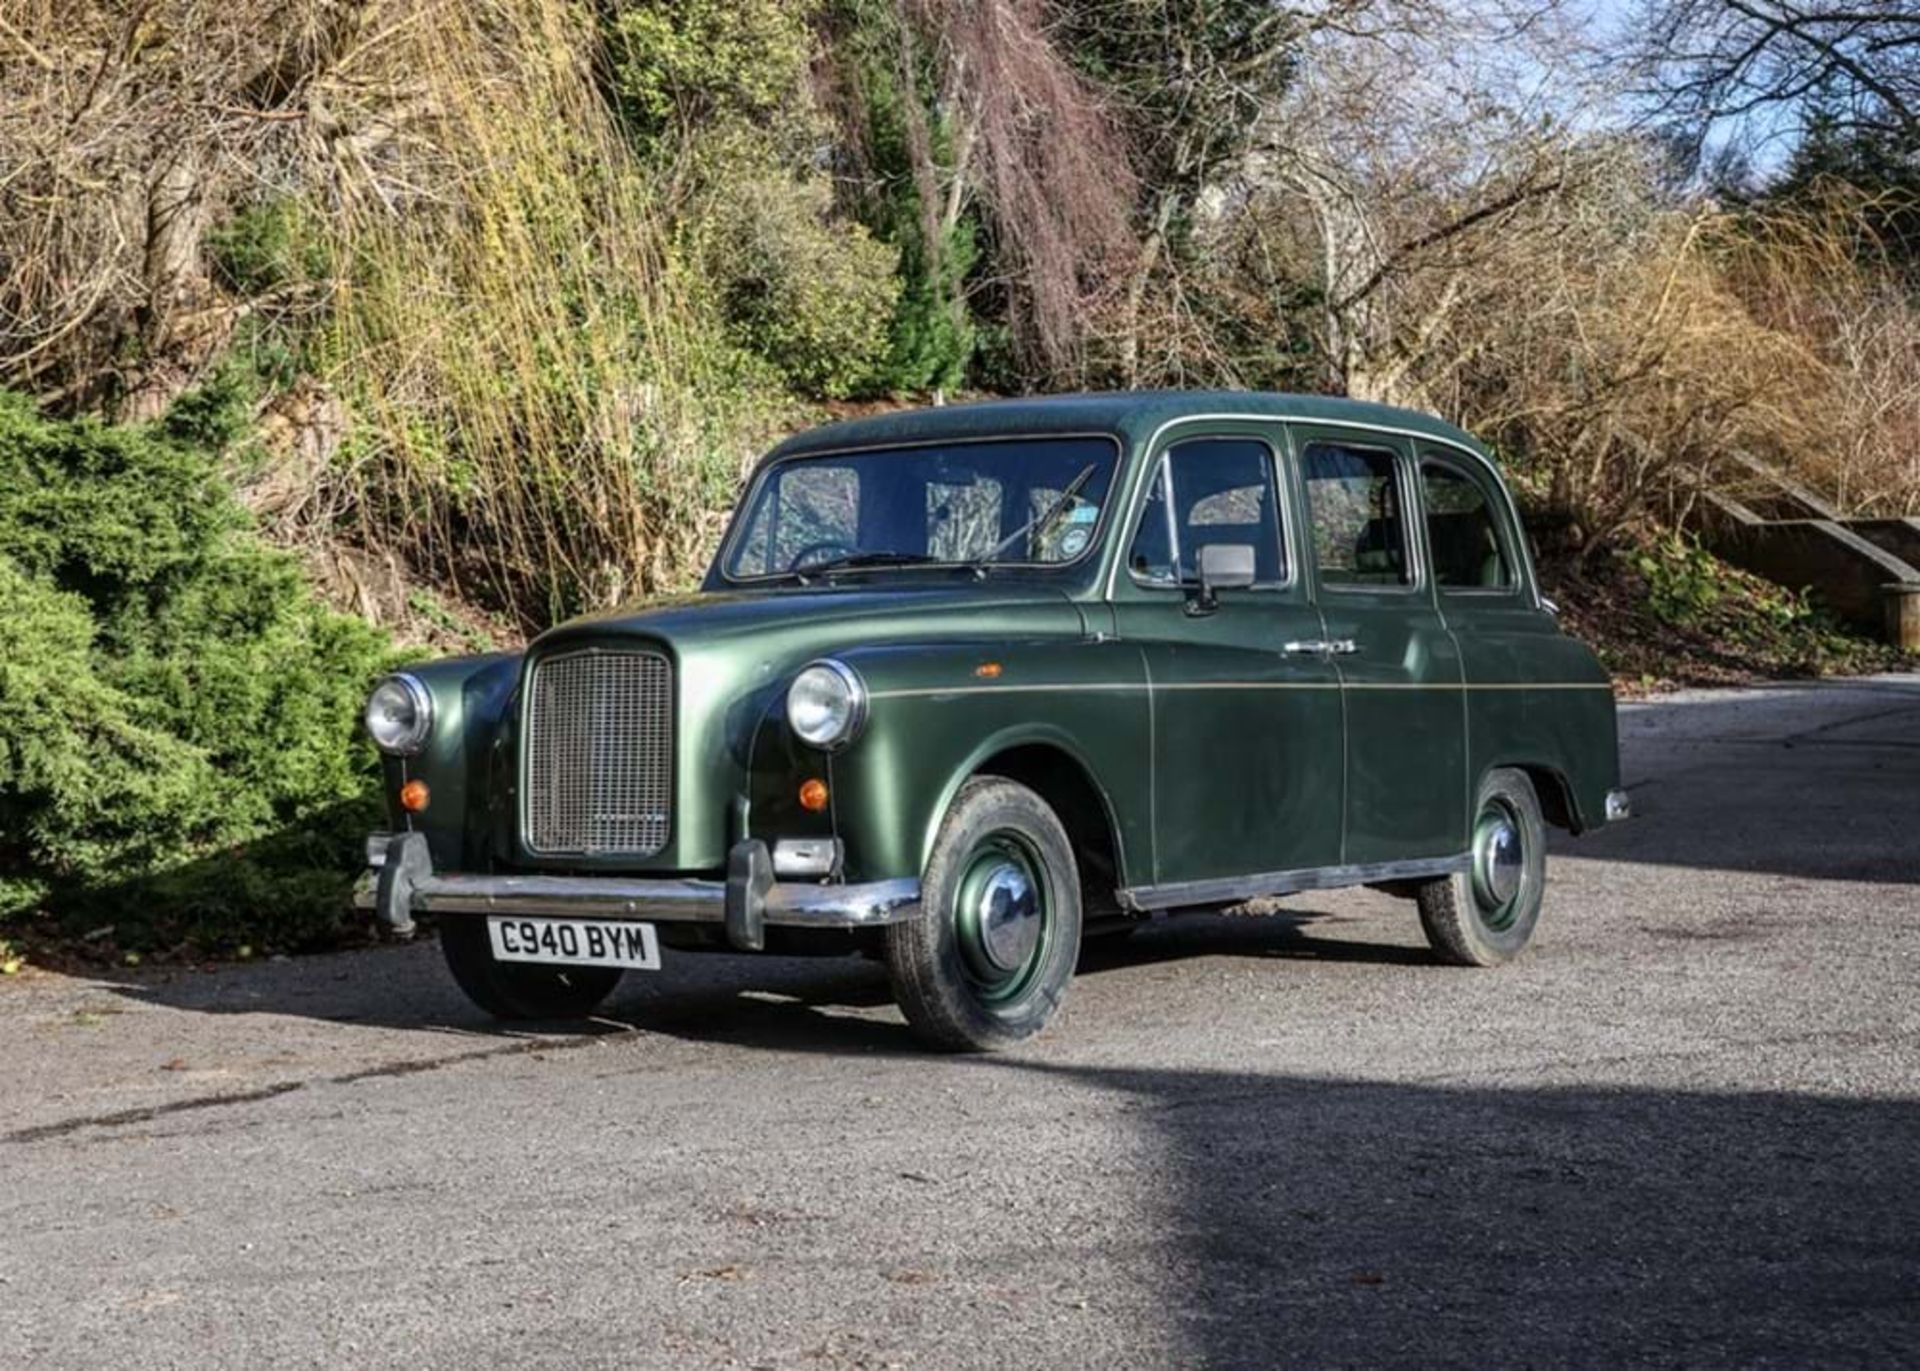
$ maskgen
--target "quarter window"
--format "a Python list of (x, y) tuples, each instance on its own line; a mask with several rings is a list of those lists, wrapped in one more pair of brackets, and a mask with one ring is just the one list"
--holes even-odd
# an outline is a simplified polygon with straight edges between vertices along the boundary
[(1277, 584), (1285, 580), (1285, 548), (1274, 480), (1272, 449), (1257, 439), (1198, 439), (1173, 446), (1164, 456), (1153, 477), (1140, 524), (1127, 560), (1134, 578), (1155, 585), (1182, 585), (1197, 579), (1199, 549), (1209, 544), (1245, 544), (1254, 548), (1256, 583)]
[(1395, 476), (1395, 455), (1389, 451), (1337, 443), (1315, 442), (1305, 448), (1302, 465), (1312, 523), (1312, 543), (1321, 583), (1330, 587), (1410, 585), (1402, 502)]
[(1504, 551), (1492, 505), (1485, 487), (1462, 470), (1430, 458), (1421, 465), (1422, 488), (1435, 581), (1441, 588), (1511, 588), (1515, 583), (1511, 562)]

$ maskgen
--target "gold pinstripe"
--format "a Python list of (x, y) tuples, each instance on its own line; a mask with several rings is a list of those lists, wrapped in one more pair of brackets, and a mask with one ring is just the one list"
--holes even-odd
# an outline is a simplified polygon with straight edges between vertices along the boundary
[[(1218, 690), (1340, 690), (1343, 682), (1276, 681), (1222, 681), (1174, 683), (1024, 683), (985, 685), (957, 685), (875, 691), (869, 698), (876, 700), (971, 694), (1002, 694), (1052, 692), (1132, 692)], [(1611, 683), (1599, 682), (1346, 682), (1343, 688), (1358, 690), (1535, 691), (1562, 690), (1612, 690)]]

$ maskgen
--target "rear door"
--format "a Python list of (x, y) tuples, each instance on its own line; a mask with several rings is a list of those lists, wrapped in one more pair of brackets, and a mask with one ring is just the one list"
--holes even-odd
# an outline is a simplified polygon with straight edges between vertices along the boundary
[[(1150, 456), (1150, 479), (1113, 586), (1116, 631), (1139, 648), (1151, 682), (1155, 884), (1168, 885), (1327, 865), (1338, 861), (1343, 801), (1339, 677), (1330, 659), (1298, 647), (1322, 638), (1320, 617), (1310, 600), (1294, 542), (1295, 520), (1280, 469), (1277, 425), (1220, 422), (1199, 430), (1182, 426)], [(1194, 595), (1199, 548), (1209, 543), (1245, 543), (1255, 548), (1256, 585), (1223, 592), (1212, 612), (1197, 612)]]
[(1289, 425), (1301, 493), (1314, 591), (1341, 684), (1346, 752), (1343, 863), (1358, 865), (1458, 855), (1466, 846), (1464, 694), (1460, 656), (1437, 605), (1413, 512), (1417, 509), (1412, 452), (1397, 436), (1361, 429)]

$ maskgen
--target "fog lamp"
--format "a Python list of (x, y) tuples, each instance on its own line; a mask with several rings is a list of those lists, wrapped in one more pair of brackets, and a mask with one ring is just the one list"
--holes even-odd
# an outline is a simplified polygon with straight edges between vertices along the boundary
[(826, 877), (832, 875), (840, 863), (840, 844), (836, 838), (809, 838), (805, 839), (782, 839), (775, 842), (772, 853), (772, 864), (776, 877)]

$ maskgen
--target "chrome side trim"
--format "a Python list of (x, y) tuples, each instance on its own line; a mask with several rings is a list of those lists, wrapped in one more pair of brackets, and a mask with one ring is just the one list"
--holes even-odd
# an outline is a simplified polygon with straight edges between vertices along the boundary
[(1464, 853), (1453, 856), (1362, 864), (1328, 866), (1128, 888), (1116, 892), (1121, 907), (1137, 912), (1197, 905), (1229, 904), (1260, 897), (1410, 879), (1425, 879), (1468, 872), (1472, 855)]
[[(522, 875), (437, 874), (425, 877), (413, 885), (411, 907), (414, 911), (649, 920), (719, 924), (725, 921), (726, 883), (720, 880)], [(919, 917), (921, 883), (907, 878), (849, 885), (775, 884), (764, 899), (765, 922), (774, 925), (825, 928), (879, 927)], [(372, 891), (356, 891), (355, 905), (372, 908)]]

